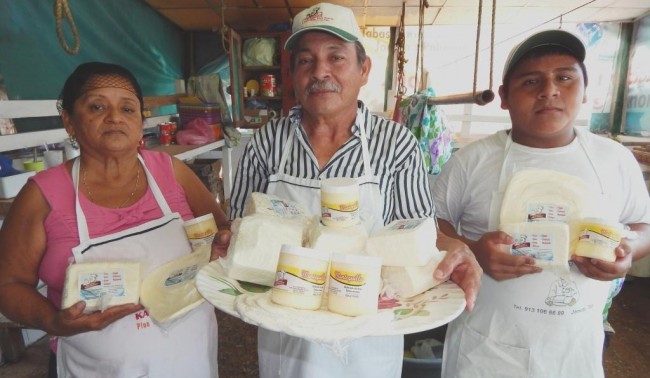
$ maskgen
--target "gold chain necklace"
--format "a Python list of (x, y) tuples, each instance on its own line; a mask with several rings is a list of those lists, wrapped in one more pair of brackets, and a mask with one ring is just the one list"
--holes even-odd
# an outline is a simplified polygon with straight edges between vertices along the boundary
[[(136, 191), (138, 187), (140, 175), (140, 170), (138, 166), (136, 177), (135, 184), (128, 198), (121, 204), (116, 208), (123, 208), (133, 200)], [(86, 179), (86, 175), (87, 171), (82, 165), (82, 183), (84, 187), (91, 202), (96, 203), (93, 197), (92, 192), (87, 184)]]

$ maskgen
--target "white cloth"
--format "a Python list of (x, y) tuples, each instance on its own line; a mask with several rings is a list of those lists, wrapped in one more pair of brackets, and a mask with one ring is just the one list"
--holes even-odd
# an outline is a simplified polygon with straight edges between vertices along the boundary
[[(324, 377), (399, 377), (401, 373), (403, 346), (403, 336), (367, 337), (353, 340), (346, 346), (343, 357), (339, 354), (323, 345), (303, 339), (259, 328), (258, 333), (258, 349), (260, 377), (264, 378), (269, 377), (298, 378), (307, 377), (313, 378)], [(312, 216), (320, 214), (320, 180), (295, 177), (284, 173), (287, 160), (292, 152), (294, 127), (291, 132), (286, 145), (276, 174), (270, 176), (267, 193), (301, 203)], [(364, 128), (360, 128), (360, 134), (364, 166), (363, 175), (359, 177), (360, 189), (360, 217), (369, 232), (384, 225), (381, 216), (383, 204), (377, 179), (372, 175), (367, 140)]]
[[(206, 302), (173, 323), (166, 329), (161, 328), (150, 319), (146, 311), (141, 311), (118, 320), (101, 331), (87, 332), (68, 337), (59, 337), (57, 353), (58, 377), (178, 377), (182, 376), (201, 377), (217, 377), (217, 325), (213, 307)], [(183, 228), (183, 221), (179, 213), (172, 213), (159, 188), (140, 157), (150, 187), (163, 212), (163, 217), (117, 233), (90, 240), (85, 217), (81, 208), (78, 195), (78, 182), (79, 160), (74, 161), (73, 178), (76, 194), (76, 207), (80, 244), (72, 250), (76, 262), (95, 261), (135, 260), (145, 263), (144, 274), (161, 265), (183, 255), (190, 253), (191, 249)]]
[[(473, 312), (463, 314), (449, 325), (443, 357), (443, 377), (603, 377), (602, 352), (603, 338), (602, 313), (611, 282), (593, 280), (582, 275), (572, 263), (571, 274), (566, 280), (548, 272), (526, 275), (519, 278), (498, 282), (485, 274)], [(456, 152), (445, 166), (440, 176), (434, 181), (432, 192), (438, 210), (437, 216), (450, 222), (462, 236), (477, 241), (483, 233), (494, 230), (489, 227), (491, 201), (494, 194), (498, 195), (512, 172), (524, 168), (552, 169), (582, 178), (602, 199), (603, 210), (623, 223), (650, 223), (650, 201), (638, 165), (629, 151), (614, 141), (577, 129), (578, 137), (567, 146), (548, 149), (533, 148), (513, 143), (504, 130), (478, 141)]]

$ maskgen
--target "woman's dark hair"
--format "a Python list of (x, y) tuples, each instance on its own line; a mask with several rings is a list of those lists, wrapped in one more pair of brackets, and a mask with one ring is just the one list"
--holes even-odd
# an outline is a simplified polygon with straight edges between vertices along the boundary
[(66, 80), (62, 90), (59, 96), (58, 104), (59, 110), (63, 109), (72, 114), (75, 101), (85, 92), (85, 86), (89, 80), (98, 76), (118, 76), (128, 81), (140, 102), (140, 109), (142, 114), (144, 108), (142, 90), (134, 75), (127, 69), (119, 65), (100, 62), (88, 62), (79, 65)]

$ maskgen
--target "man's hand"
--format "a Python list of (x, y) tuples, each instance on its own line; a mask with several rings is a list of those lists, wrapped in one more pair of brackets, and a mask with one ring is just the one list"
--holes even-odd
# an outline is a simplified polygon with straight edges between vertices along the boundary
[(449, 279), (455, 283), (465, 292), (466, 303), (466, 310), (472, 311), (481, 283), (482, 270), (468, 246), (459, 240), (451, 238), (439, 232), (437, 247), (448, 252), (438, 266), (434, 273), (434, 279), (442, 281)]
[(526, 274), (537, 273), (543, 270), (539, 267), (535, 266), (535, 259), (529, 256), (514, 256), (504, 252), (503, 247), (510, 245), (514, 242), (513, 238), (504, 232), (500, 231), (486, 233), (477, 241), (472, 244), (471, 248), (481, 266), (488, 275), (498, 281), (515, 278), (519, 277)]

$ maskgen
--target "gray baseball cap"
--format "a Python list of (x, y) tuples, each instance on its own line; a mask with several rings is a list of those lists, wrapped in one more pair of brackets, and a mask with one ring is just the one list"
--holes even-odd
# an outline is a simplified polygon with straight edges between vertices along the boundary
[(553, 29), (540, 32), (532, 35), (514, 47), (509, 54), (504, 67), (502, 79), (505, 79), (506, 76), (521, 59), (525, 54), (534, 49), (543, 46), (558, 46), (564, 48), (576, 58), (580, 62), (584, 62), (586, 54), (586, 49), (581, 39), (573, 33), (559, 29)]

